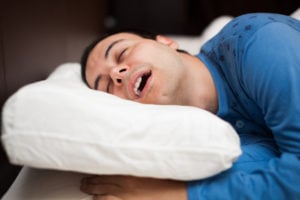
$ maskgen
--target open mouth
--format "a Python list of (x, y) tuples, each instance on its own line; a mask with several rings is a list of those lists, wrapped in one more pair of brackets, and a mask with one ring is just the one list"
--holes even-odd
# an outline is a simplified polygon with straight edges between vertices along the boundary
[(137, 79), (135, 84), (134, 87), (134, 93), (138, 96), (140, 96), (143, 90), (144, 89), (147, 82), (151, 76), (152, 72), (151, 74), (151, 71), (145, 73)]

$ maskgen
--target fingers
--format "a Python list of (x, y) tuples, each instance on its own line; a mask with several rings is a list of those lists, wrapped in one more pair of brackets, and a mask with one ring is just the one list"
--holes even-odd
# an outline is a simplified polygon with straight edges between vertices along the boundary
[(117, 184), (113, 182), (105, 180), (102, 179), (102, 177), (96, 176), (92, 177), (88, 177), (83, 179), (82, 178), (80, 190), (84, 192), (93, 195), (99, 195), (116, 194), (121, 192), (121, 187)]
[(95, 200), (153, 200), (151, 199), (160, 200), (170, 199), (175, 200), (187, 200), (186, 188), (186, 184), (183, 182), (147, 178), (143, 178), (128, 176), (110, 176), (95, 176), (84, 178), (81, 183), (81, 190), (86, 193), (93, 195)]
[(93, 200), (124, 200), (120, 198), (115, 196), (109, 195), (94, 195), (93, 198)]
[(124, 180), (129, 179), (129, 176), (112, 175), (103, 175), (99, 176), (91, 176), (83, 178), (82, 181), (85, 183), (92, 184), (111, 183), (122, 183)]

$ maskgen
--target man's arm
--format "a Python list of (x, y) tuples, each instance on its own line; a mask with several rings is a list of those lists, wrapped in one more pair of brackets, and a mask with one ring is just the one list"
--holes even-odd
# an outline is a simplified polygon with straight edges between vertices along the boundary
[(141, 178), (129, 176), (91, 176), (93, 177), (88, 177), (82, 180), (81, 186), (81, 190), (86, 193), (93, 195), (95, 199), (100, 200), (104, 199), (107, 200), (171, 200), (187, 200), (186, 183), (177, 181), (165, 180), (146, 178)]
[(300, 198), (300, 188), (299, 190), (300, 175), (299, 158), (292, 154), (282, 154), (280, 158), (276, 157), (276, 151), (271, 149), (268, 144), (264, 143), (248, 145), (243, 147), (243, 154), (233, 167), (233, 168), (218, 175), (204, 180), (200, 180), (188, 183), (188, 200), (217, 199), (227, 200), (246, 199), (252, 200), (261, 199), (266, 199), (279, 200), (283, 199), (296, 200)]
[[(196, 181), (188, 183), (188, 196), (187, 193), (187, 184), (183, 182), (168, 180), (145, 178), (141, 178), (129, 176), (94, 176), (86, 178), (82, 180), (81, 190), (86, 193), (94, 195), (95, 199), (118, 200), (167, 200), (208, 199), (241, 199), (241, 193), (244, 193), (245, 189), (249, 187), (249, 181), (246, 177), (244, 181), (242, 176), (248, 176), (253, 172), (259, 168), (263, 169), (268, 167), (268, 161), (278, 155), (277, 149), (274, 146), (272, 141), (268, 140), (258, 140), (252, 137), (252, 139), (247, 145), (242, 146), (243, 154), (234, 164), (231, 169), (208, 179), (200, 181)], [(239, 179), (238, 186), (234, 186), (235, 189), (228, 183), (233, 182), (238, 183), (235, 179)], [(274, 190), (271, 186), (269, 190)], [(241, 191), (239, 192), (232, 192), (234, 191)]]
[[(280, 156), (270, 159), (265, 166), (254, 165), (253, 171), (245, 171), (246, 165), (240, 169), (235, 170), (231, 170), (221, 175), (205, 180), (192, 182), (188, 184), (188, 194), (189, 200), (208, 199), (296, 199), (300, 199), (300, 106), (299, 102), (300, 98), (300, 53), (299, 49), (300, 45), (300, 25), (297, 21), (297, 28), (292, 28), (291, 25), (285, 25), (282, 23), (274, 23), (266, 26), (255, 33), (245, 46), (245, 56), (243, 60), (243, 67), (241, 70), (242, 84), (249, 97), (253, 100), (260, 109), (264, 117), (264, 121), (273, 134), (274, 146), (279, 150)], [(295, 21), (290, 20), (290, 23), (296, 25)]]

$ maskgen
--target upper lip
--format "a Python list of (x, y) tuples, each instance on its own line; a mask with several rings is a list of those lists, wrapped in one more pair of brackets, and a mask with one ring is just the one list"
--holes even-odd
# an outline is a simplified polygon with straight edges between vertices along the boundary
[(144, 69), (144, 70), (139, 71), (131, 75), (127, 89), (129, 90), (130, 97), (131, 96), (134, 98), (140, 98), (143, 96), (145, 88), (146, 88), (148, 82), (150, 77), (151, 77), (152, 73), (152, 71), (148, 69)]

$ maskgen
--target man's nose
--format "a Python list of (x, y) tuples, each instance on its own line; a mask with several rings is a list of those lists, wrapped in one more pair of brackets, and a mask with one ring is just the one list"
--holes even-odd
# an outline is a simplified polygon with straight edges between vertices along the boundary
[(123, 82), (128, 70), (128, 66), (124, 65), (120, 65), (113, 67), (111, 70), (110, 75), (112, 79), (113, 80), (115, 85), (119, 85), (123, 84)]

